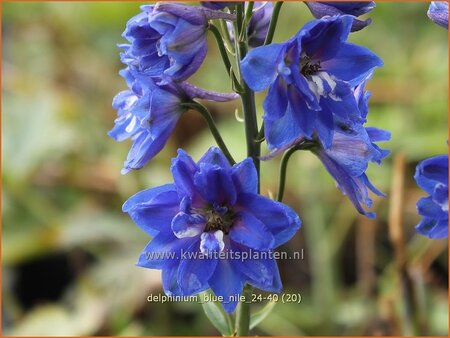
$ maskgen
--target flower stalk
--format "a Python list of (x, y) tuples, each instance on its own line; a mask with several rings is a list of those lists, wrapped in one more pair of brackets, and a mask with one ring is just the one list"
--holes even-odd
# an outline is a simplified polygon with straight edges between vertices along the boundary
[(281, 2), (276, 2), (276, 4), (274, 5), (272, 17), (270, 23), (268, 32), (266, 38), (264, 42), (264, 45), (268, 45), (272, 42), (276, 27), (280, 11), (283, 4), (282, 0)]
[(279, 187), (277, 196), (276, 200), (280, 203), (283, 199), (285, 188), (287, 169), (287, 167), (289, 160), (294, 153), (300, 149), (297, 147), (292, 147), (284, 153), (281, 161), (279, 175)]
[(250, 320), (250, 308), (249, 303), (251, 302), (252, 292), (252, 287), (246, 284), (243, 291), (243, 296), (245, 297), (245, 301), (240, 303), (237, 312), (236, 328), (236, 332), (237, 336), (249, 336)]
[(201, 104), (195, 101), (188, 103), (183, 103), (182, 106), (195, 110), (201, 114), (205, 120), (217, 144), (224, 154), (231, 165), (234, 165), (236, 162), (232, 156), (225, 143), (217, 127), (211, 114), (207, 108)]

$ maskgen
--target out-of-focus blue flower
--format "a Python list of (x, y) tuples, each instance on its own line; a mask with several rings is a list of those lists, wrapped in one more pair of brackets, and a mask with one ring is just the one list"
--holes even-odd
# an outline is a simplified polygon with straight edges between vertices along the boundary
[(214, 10), (220, 10), (228, 6), (231, 6), (236, 5), (237, 2), (213, 1), (201, 1), (200, 4), (205, 7)]
[(448, 8), (449, 4), (445, 1), (433, 1), (430, 5), (427, 14), (430, 19), (437, 24), (443, 27), (448, 29), (448, 15), (449, 17)]
[(189, 6), (177, 3), (167, 3), (161, 2), (154, 6), (148, 5), (141, 6), (142, 12), (129, 20), (122, 36), (130, 42), (119, 46), (124, 50), (121, 56), (122, 62), (128, 66), (132, 72), (136, 72), (149, 76), (166, 76), (177, 81), (185, 80), (194, 73), (200, 67), (207, 53), (207, 44), (206, 35), (208, 20), (220, 18), (230, 20), (235, 17), (230, 14), (197, 6)]
[(258, 91), (270, 87), (263, 104), (265, 128), (265, 137), (271, 152), (278, 152), (288, 148), (302, 139), (311, 139), (315, 134), (326, 148), (331, 148), (335, 118), (346, 120), (356, 120), (361, 117), (356, 100), (353, 94), (353, 88), (365, 80), (375, 68), (383, 64), (382, 60), (372, 52), (366, 48), (346, 42), (353, 20), (352, 16), (344, 15), (323, 18), (309, 22), (292, 38), (286, 42), (259, 47), (250, 51), (241, 63), (243, 77), (251, 89)]
[[(252, 47), (257, 47), (263, 45), (267, 34), (271, 19), (273, 11), (273, 4), (270, 2), (255, 2), (254, 4), (252, 16), (247, 27), (248, 44)], [(234, 28), (232, 23), (227, 22), (228, 29), (231, 40), (234, 42)]]
[(273, 4), (270, 2), (254, 2), (253, 13), (247, 28), (248, 42), (251, 47), (256, 47), (260, 46), (264, 43), (268, 30), (273, 11)]
[[(375, 217), (375, 213), (371, 212), (366, 212), (362, 206), (363, 205), (369, 208), (372, 206), (372, 201), (369, 197), (368, 189), (380, 196), (385, 196), (371, 184), (365, 172), (368, 166), (369, 162), (375, 162), (381, 165), (381, 160), (390, 153), (389, 151), (380, 149), (374, 142), (387, 141), (390, 139), (390, 133), (384, 130), (370, 127), (365, 128), (362, 123), (351, 123), (336, 119), (331, 149), (325, 149), (320, 146), (311, 149), (320, 159), (328, 171), (336, 181), (338, 187), (351, 201), (355, 206), (358, 212), (371, 218)], [(365, 120), (368, 110), (368, 100), (370, 93), (364, 91), (364, 83), (355, 89), (355, 94), (361, 114), (361, 118)]]
[(420, 222), (416, 227), (417, 232), (430, 238), (435, 239), (448, 237), (448, 155), (442, 155), (427, 159), (419, 163), (416, 169), (415, 179), (419, 187), (423, 189), (430, 196), (420, 199), (417, 205), (417, 209), (422, 218)]
[[(370, 11), (376, 7), (375, 2), (362, 1), (360, 2), (320, 2), (316, 1), (312, 2), (306, 1), (308, 2), (304, 2), (308, 7), (315, 18), (321, 18), (325, 16), (343, 15), (346, 14), (351, 15), (357, 17), (362, 15)], [(364, 20), (360, 20), (355, 18), (352, 25), (351, 31), (357, 31), (362, 29), (371, 23), (371, 19)]]
[(222, 102), (236, 99), (238, 97), (236, 93), (225, 94), (206, 91), (187, 83), (174, 83), (168, 82), (157, 84), (154, 78), (141, 76), (137, 78), (127, 69), (120, 71), (131, 89), (121, 92), (113, 99), (113, 107), (119, 111), (114, 128), (107, 134), (118, 142), (131, 138), (133, 142), (121, 173), (125, 174), (134, 169), (140, 169), (163, 148), (181, 116), (187, 109), (180, 104), (187, 102), (195, 98), (200, 98), (213, 101)]
[(269, 199), (257, 193), (257, 172), (250, 158), (231, 166), (219, 148), (210, 148), (204, 156), (196, 163), (183, 150), (179, 150), (177, 157), (173, 159), (171, 169), (174, 179), (174, 184), (169, 184), (140, 192), (128, 199), (123, 206), (123, 211), (128, 213), (134, 222), (153, 238), (141, 255), (136, 265), (143, 267), (162, 270), (162, 281), (165, 292), (169, 295), (192, 295), (211, 288), (216, 295), (224, 298), (223, 307), (229, 312), (234, 311), (237, 301), (235, 296), (241, 293), (245, 283), (269, 292), (279, 292), (282, 287), (277, 265), (271, 254), (274, 249), (289, 240), (299, 228), (301, 223), (299, 218), (294, 211), (285, 205)]

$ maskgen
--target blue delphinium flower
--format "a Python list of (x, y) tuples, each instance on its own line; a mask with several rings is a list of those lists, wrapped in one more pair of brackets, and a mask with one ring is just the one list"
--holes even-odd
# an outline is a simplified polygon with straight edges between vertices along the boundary
[(129, 20), (123, 35), (130, 43), (119, 45), (123, 50), (121, 57), (122, 62), (126, 64), (132, 72), (136, 72), (150, 76), (165, 76), (177, 81), (184, 80), (191, 76), (200, 67), (207, 53), (207, 44), (206, 33), (209, 19), (215, 19), (219, 18), (231, 20), (235, 17), (230, 14), (197, 6), (189, 6), (177, 3), (167, 3), (161, 2), (154, 6), (150, 5), (141, 6), (142, 12)]
[(292, 38), (286, 42), (273, 44), (256, 48), (250, 51), (241, 63), (243, 77), (251, 89), (259, 91), (269, 87), (268, 94), (263, 103), (266, 141), (270, 150), (278, 152), (288, 148), (303, 138), (311, 139), (316, 135), (325, 148), (331, 147), (335, 118), (355, 120), (359, 118), (360, 114), (353, 92), (353, 88), (363, 82), (372, 71), (383, 64), (381, 59), (368, 49), (345, 41), (349, 35), (353, 20), (352, 16), (344, 15), (323, 18), (309, 22)]
[[(326, 16), (342, 15), (346, 14), (358, 17), (370, 11), (376, 7), (375, 2), (370, 1), (352, 2), (324, 2), (316, 1), (312, 2), (306, 1), (308, 2), (303, 2), (307, 5), (314, 17), (319, 18)], [(355, 18), (353, 22), (351, 31), (357, 31), (362, 29), (370, 24), (372, 20), (370, 18), (366, 20), (360, 20)]]
[(420, 199), (417, 205), (417, 209), (422, 218), (420, 222), (416, 227), (417, 232), (430, 238), (435, 239), (448, 237), (448, 155), (443, 155), (430, 158), (420, 162), (416, 168), (415, 179), (419, 187), (423, 189), (430, 196)]
[(444, 1), (433, 1), (430, 5), (427, 14), (430, 19), (437, 24), (443, 27), (448, 29), (448, 20), (449, 14), (448, 12), (449, 6), (448, 2)]
[(177, 157), (173, 159), (171, 169), (174, 179), (174, 183), (142, 191), (131, 197), (123, 206), (123, 211), (128, 213), (135, 223), (153, 237), (141, 255), (136, 265), (143, 267), (162, 270), (162, 281), (165, 292), (169, 295), (193, 295), (211, 288), (216, 295), (224, 298), (223, 307), (229, 312), (233, 312), (238, 302), (230, 297), (241, 294), (245, 283), (269, 292), (279, 292), (282, 287), (276, 261), (269, 255), (275, 248), (289, 240), (300, 227), (300, 220), (293, 210), (283, 204), (269, 199), (257, 193), (257, 173), (253, 162), (250, 158), (231, 166), (218, 148), (212, 148), (196, 163), (180, 148)]
[(121, 173), (125, 174), (134, 169), (140, 169), (163, 148), (174, 129), (180, 117), (187, 109), (181, 104), (190, 101), (194, 98), (200, 98), (213, 101), (222, 102), (236, 99), (238, 97), (236, 93), (225, 94), (206, 91), (185, 82), (181, 83), (166, 82), (157, 84), (156, 79), (146, 76), (135, 77), (127, 68), (120, 73), (126, 80), (130, 89), (119, 93), (113, 100), (113, 107), (119, 111), (114, 128), (107, 134), (118, 142), (131, 138), (133, 142)]
[[(339, 189), (348, 197), (355, 206), (358, 212), (371, 218), (375, 217), (375, 213), (371, 212), (366, 212), (362, 206), (364, 205), (370, 208), (372, 205), (372, 201), (369, 197), (368, 189), (379, 196), (385, 196), (371, 184), (365, 172), (370, 161), (380, 164), (382, 159), (389, 154), (389, 151), (381, 149), (374, 142), (387, 141), (390, 139), (390, 133), (384, 130), (370, 127), (364, 127), (362, 123), (354, 123), (337, 119), (335, 123), (332, 146), (328, 150), (319, 145), (311, 149), (319, 158), (322, 162), (327, 170), (335, 180)], [(355, 88), (354, 94), (357, 100), (362, 119), (365, 120), (368, 112), (368, 101), (370, 93), (364, 91), (364, 83)]]

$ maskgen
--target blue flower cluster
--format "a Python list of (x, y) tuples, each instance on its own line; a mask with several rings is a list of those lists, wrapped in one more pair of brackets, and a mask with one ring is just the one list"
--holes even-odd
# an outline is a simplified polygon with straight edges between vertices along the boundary
[(420, 199), (417, 205), (418, 212), (423, 218), (416, 228), (417, 232), (430, 238), (435, 239), (448, 237), (448, 155), (442, 155), (427, 159), (419, 163), (416, 169), (415, 179), (419, 187), (423, 189), (430, 196)]
[(264, 129), (266, 141), (273, 155), (305, 141), (317, 143), (315, 152), (335, 179), (339, 187), (350, 199), (361, 213), (373, 217), (374, 213), (366, 213), (362, 208), (360, 203), (370, 206), (371, 202), (368, 196), (367, 187), (376, 193), (380, 194), (369, 182), (364, 173), (369, 161), (379, 162), (387, 153), (375, 146), (372, 142), (389, 140), (389, 134), (375, 129), (367, 129), (362, 126), (366, 122), (368, 94), (364, 94), (363, 85), (375, 69), (383, 64), (382, 60), (372, 52), (366, 48), (346, 42), (355, 18), (349, 15), (327, 17), (309, 22), (293, 37), (286, 42), (259, 47), (250, 51), (241, 64), (243, 76), (248, 85), (257, 92), (269, 87), (268, 93), (263, 103), (264, 113)]
[(238, 95), (234, 93), (227, 94), (211, 92), (194, 86), (184, 81), (198, 69), (203, 61), (207, 51), (206, 32), (209, 19), (221, 18), (229, 20), (234, 18), (233, 15), (204, 8), (188, 6), (180, 4), (159, 3), (155, 6), (141, 6), (142, 12), (129, 20), (123, 35), (130, 43), (118, 45), (125, 51), (121, 54), (121, 60), (127, 67), (120, 72), (130, 89), (118, 94), (113, 101), (113, 107), (118, 110), (118, 116), (115, 122), (115, 126), (108, 134), (118, 142), (130, 138), (133, 142), (122, 171), (123, 175), (132, 170), (141, 168), (163, 148), (181, 116), (188, 109), (182, 104), (200, 98), (212, 101), (223, 102), (237, 99)]
[[(162, 2), (152, 6), (141, 6), (142, 12), (129, 20), (123, 36), (129, 43), (121, 45), (121, 60), (127, 67), (120, 72), (129, 87), (114, 98), (113, 107), (119, 112), (114, 127), (108, 134), (117, 141), (131, 139), (133, 143), (121, 173), (141, 168), (163, 148), (183, 113), (200, 99), (222, 102), (235, 99), (245, 94), (240, 89), (249, 87), (253, 91), (269, 90), (263, 104), (264, 133), (269, 152), (268, 158), (293, 147), (310, 150), (318, 157), (335, 180), (339, 188), (352, 202), (361, 214), (374, 218), (374, 213), (366, 211), (363, 206), (371, 207), (369, 190), (378, 195), (383, 195), (370, 182), (365, 173), (370, 161), (378, 163), (389, 153), (374, 143), (389, 140), (390, 136), (386, 131), (365, 126), (370, 94), (363, 89), (374, 69), (383, 65), (382, 59), (366, 48), (347, 42), (349, 34), (368, 25), (371, 20), (362, 21), (356, 18), (374, 8), (374, 2), (335, 3), (331, 2), (306, 3), (317, 19), (307, 23), (295, 36), (283, 43), (264, 44), (269, 33), (274, 6), (268, 2), (256, 2), (237, 31), (238, 19), (235, 25), (222, 25), (232, 40), (244, 37), (247, 48), (253, 47), (237, 65), (242, 76), (236, 93), (217, 93), (196, 87), (185, 81), (198, 70), (208, 52), (206, 34), (214, 18), (232, 22), (239, 11), (243, 16), (244, 5), (230, 2), (204, 2), (199, 6)], [(163, 289), (170, 295), (192, 295), (211, 288), (217, 296), (223, 296), (225, 311), (233, 312), (238, 301), (234, 296), (241, 294), (245, 283), (266, 291), (279, 292), (282, 286), (277, 266), (272, 254), (276, 248), (288, 241), (300, 228), (301, 220), (292, 209), (280, 202), (274, 201), (258, 193), (259, 178), (255, 164), (260, 159), (253, 155), (235, 164), (224, 156), (222, 145), (218, 142), (222, 149), (210, 148), (197, 163), (181, 149), (171, 166), (174, 183), (142, 191), (129, 198), (122, 207), (134, 222), (153, 238), (142, 253), (137, 264), (143, 267), (162, 270)], [(237, 56), (242, 42), (236, 41)]]

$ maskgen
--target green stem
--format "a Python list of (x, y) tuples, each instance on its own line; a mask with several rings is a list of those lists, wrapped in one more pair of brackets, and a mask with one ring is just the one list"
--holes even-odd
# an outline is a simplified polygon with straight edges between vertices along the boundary
[(222, 58), (224, 64), (228, 74), (232, 80), (235, 88), (239, 91), (240, 90), (240, 86), (238, 85), (238, 81), (235, 76), (232, 67), (222, 36), (219, 30), (215, 25), (211, 24), (209, 24), (208, 28), (213, 34), (217, 43), (218, 48)]
[[(243, 108), (245, 123), (245, 129), (247, 149), (247, 156), (251, 158), (254, 162), (258, 177), (258, 193), (260, 189), (260, 162), (259, 158), (260, 154), (260, 144), (255, 142), (258, 132), (254, 94), (245, 82), (240, 69), (240, 61), (246, 56), (248, 49), (247, 38), (247, 26), (242, 26), (243, 12), (243, 3), (236, 5), (237, 20), (234, 25), (235, 31), (235, 39), (236, 59), (238, 67), (240, 83), (243, 90), (240, 94)], [(245, 302), (240, 302), (236, 317), (237, 336), (246, 336), (249, 334), (250, 320), (250, 307), (252, 287), (246, 284), (243, 293), (245, 297)]]
[(236, 18), (235, 23), (237, 27), (236, 31), (235, 32), (235, 40), (238, 40), (238, 37), (240, 37), (240, 32), (242, 27), (243, 15), (243, 3), (237, 2), (236, 5)]
[(264, 42), (264, 45), (270, 44), (272, 42), (276, 27), (280, 10), (283, 3), (281, 0), (280, 2), (276, 2), (276, 4), (274, 5), (272, 17), (269, 26), (268, 32), (266, 36), (266, 38)]
[(261, 125), (260, 129), (258, 133), (255, 141), (259, 143), (261, 143), (265, 140), (264, 129), (264, 120)]
[[(247, 150), (247, 156), (253, 159), (259, 178), (260, 166), (259, 158), (260, 154), (260, 143), (257, 142), (258, 130), (254, 93), (247, 85), (242, 77), (242, 72), (240, 70), (240, 82), (243, 90), (240, 94), (241, 98), (245, 122), (245, 127)], [(243, 59), (247, 53), (248, 49), (246, 42), (246, 34), (244, 34), (245, 38), (244, 41), (238, 41), (236, 50), (238, 59), (239, 61)], [(259, 182), (258, 184), (258, 193), (259, 191)]]
[(227, 158), (229, 162), (233, 165), (236, 163), (228, 149), (217, 127), (211, 114), (207, 108), (201, 104), (193, 101), (193, 102), (184, 103), (182, 106), (198, 111), (202, 115), (206, 122), (217, 144)]
[(237, 310), (236, 319), (236, 332), (237, 336), (249, 336), (250, 320), (250, 305), (252, 294), (252, 288), (250, 285), (246, 285), (243, 291), (243, 295), (246, 301), (240, 302), (239, 306)]
[(285, 187), (286, 179), (287, 167), (290, 157), (300, 148), (296, 147), (292, 147), (284, 153), (284, 154), (281, 161), (279, 175), (279, 187), (277, 197), (277, 201), (281, 202), (283, 198)]
[(254, 2), (247, 2), (247, 8), (245, 14), (245, 15), (241, 29), (240, 38), (241, 41), (242, 39), (244, 34), (246, 34), (247, 28), (247, 26), (253, 14), (253, 12)]
[(230, 54), (234, 56), (235, 56), (235, 51), (233, 42), (232, 42), (228, 28), (228, 27), (225, 20), (221, 19), (219, 22), (225, 47)]

